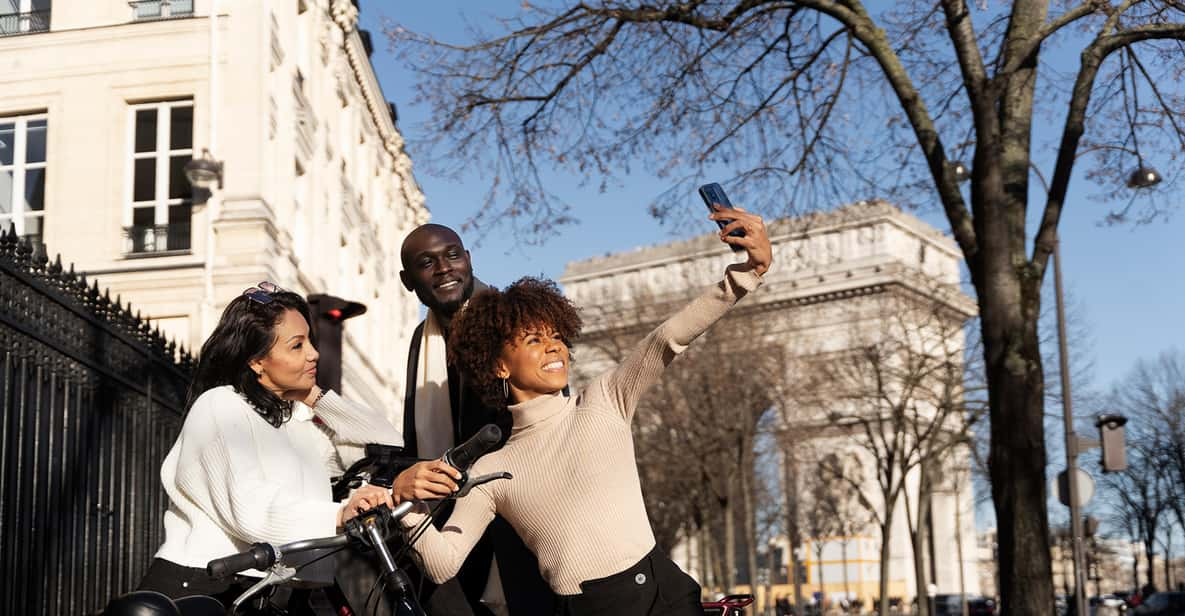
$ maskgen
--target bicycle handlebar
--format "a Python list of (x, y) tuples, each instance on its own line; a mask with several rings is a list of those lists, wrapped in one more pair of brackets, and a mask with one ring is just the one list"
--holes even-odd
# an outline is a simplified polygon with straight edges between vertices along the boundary
[(262, 570), (271, 566), (277, 559), (276, 550), (268, 543), (254, 543), (249, 549), (243, 552), (229, 556), (216, 559), (209, 562), (206, 568), (207, 574), (216, 579), (221, 579), (247, 569), (257, 569)]
[[(341, 547), (349, 543), (352, 534), (348, 530), (344, 533), (327, 537), (301, 540), (277, 546), (264, 543), (254, 543), (247, 551), (209, 561), (206, 572), (213, 577), (220, 579), (248, 569), (265, 570), (287, 555), (320, 549)], [(383, 518), (399, 520), (411, 510), (413, 503), (405, 501), (392, 510), (383, 505), (370, 511)]]
[(451, 448), (443, 454), (443, 461), (465, 474), (475, 461), (499, 443), (503, 434), (499, 427), (493, 424), (487, 424), (478, 432), (465, 442), (455, 447)]

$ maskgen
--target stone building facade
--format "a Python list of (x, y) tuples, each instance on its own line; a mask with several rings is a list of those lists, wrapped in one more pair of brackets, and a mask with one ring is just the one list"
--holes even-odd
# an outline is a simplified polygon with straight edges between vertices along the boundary
[[(395, 121), (395, 108), (386, 101), (369, 59), (370, 35), (357, 29), (358, 8), (351, 0), (6, 0), (0, 3), (0, 152), (0, 223), (32, 237), (149, 317), (172, 338), (197, 351), (226, 302), (262, 279), (302, 293), (327, 293), (368, 305), (368, 313), (346, 323), (343, 390), (398, 414), (407, 339), (418, 317), (418, 302), (399, 285), (398, 245), (406, 232), (429, 217)], [(223, 165), (223, 185), (207, 198), (188, 184), (183, 166), (206, 151)]]

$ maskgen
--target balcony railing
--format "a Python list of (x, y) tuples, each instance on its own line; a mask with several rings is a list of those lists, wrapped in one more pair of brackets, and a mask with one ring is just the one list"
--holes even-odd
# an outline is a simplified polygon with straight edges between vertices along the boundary
[(133, 10), (133, 19), (137, 21), (146, 20), (154, 20), (189, 17), (194, 15), (194, 0), (132, 0), (129, 4)]
[(135, 225), (124, 228), (125, 254), (148, 254), (189, 250), (191, 246), (191, 223), (175, 223), (173, 224), (147, 225)]
[(49, 31), (50, 27), (50, 10), (45, 10), (0, 15), (0, 36), (6, 36)]

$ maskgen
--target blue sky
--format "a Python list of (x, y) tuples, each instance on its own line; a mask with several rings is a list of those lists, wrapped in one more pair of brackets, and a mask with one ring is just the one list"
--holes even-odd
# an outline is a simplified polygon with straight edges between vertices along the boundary
[[(1063, 268), (1067, 289), (1090, 336), (1089, 347), (1075, 352), (1090, 352), (1094, 382), (1081, 384), (1103, 389), (1124, 375), (1139, 358), (1151, 358), (1169, 347), (1185, 347), (1185, 330), (1177, 320), (1185, 313), (1185, 288), (1181, 276), (1185, 260), (1179, 251), (1185, 236), (1185, 217), (1178, 213), (1170, 221), (1138, 226), (1100, 226), (1105, 207), (1072, 189), (1068, 200), (1071, 205), (1061, 225)], [(491, 284), (504, 285), (525, 274), (559, 278), (567, 262), (684, 237), (693, 230), (676, 235), (646, 214), (646, 205), (668, 186), (636, 171), (601, 193), (596, 186), (582, 187), (578, 178), (557, 172), (548, 179), (557, 194), (573, 206), (582, 223), (562, 229), (540, 246), (519, 246), (505, 229), (489, 233), (479, 244), (467, 239), (477, 275)], [(380, 32), (384, 16), (414, 31), (455, 42), (464, 41), (464, 20), (495, 30), (492, 15), (514, 15), (520, 3), (506, 0), (434, 0), (430, 2), (387, 2), (363, 0), (361, 26), (374, 33), (375, 51), (372, 59), (387, 98), (399, 105), (400, 125), (414, 163), (417, 153), (417, 140), (424, 134), (419, 126), (429, 109), (412, 104), (414, 76), (393, 56)], [(435, 222), (457, 227), (479, 209), (490, 179), (474, 173), (458, 181), (434, 177), (421, 169), (416, 172)], [(915, 213), (945, 232), (949, 228), (942, 214), (935, 209)], [(703, 217), (703, 206), (694, 195), (688, 195), (687, 217)], [(705, 233), (715, 228), (704, 218), (698, 232)]]

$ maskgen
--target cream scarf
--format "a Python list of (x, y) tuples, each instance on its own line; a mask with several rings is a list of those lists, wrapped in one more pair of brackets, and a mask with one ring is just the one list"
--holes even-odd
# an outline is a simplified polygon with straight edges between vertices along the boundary
[[(423, 330), (419, 352), (415, 388), (415, 420), (418, 458), (433, 459), (438, 458), (453, 445), (454, 429), (449, 391), (446, 341), (441, 323), (435, 312), (429, 308)], [(491, 288), (480, 280), (474, 277), (474, 293)], [(459, 309), (464, 310), (468, 301)]]
[(415, 427), (418, 457), (422, 459), (437, 459), (453, 445), (454, 429), (450, 400), (445, 338), (438, 319), (432, 310), (428, 310), (420, 344), (415, 387)]

